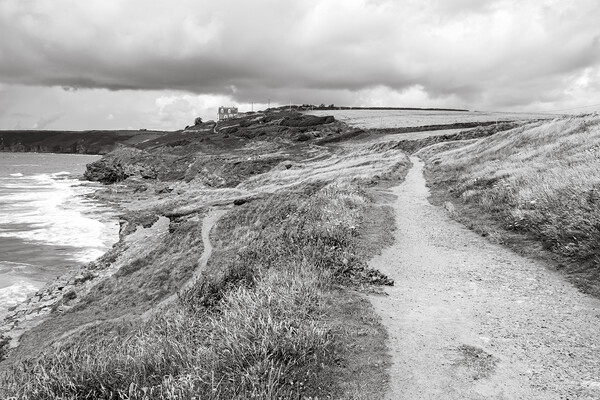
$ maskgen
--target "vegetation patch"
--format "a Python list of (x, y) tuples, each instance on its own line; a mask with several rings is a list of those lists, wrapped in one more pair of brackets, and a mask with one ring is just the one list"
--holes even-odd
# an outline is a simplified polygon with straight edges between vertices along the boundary
[[(433, 145), (433, 144), (466, 140), (491, 136), (499, 132), (505, 131), (516, 127), (521, 124), (513, 122), (506, 122), (504, 123), (488, 123), (479, 125), (475, 124), (468, 127), (476, 126), (475, 128), (457, 133), (444, 135), (432, 136), (426, 138), (414, 140), (403, 140), (373, 145), (372, 148), (377, 150), (390, 149), (400, 149), (411, 154), (423, 148)], [(393, 133), (400, 133), (398, 132), (390, 132)], [(380, 132), (385, 130), (379, 130)]]
[(453, 364), (457, 369), (456, 373), (466, 376), (471, 380), (477, 380), (489, 378), (495, 371), (499, 360), (479, 347), (463, 344), (457, 348), (458, 358)]
[(74, 310), (89, 312), (90, 307), (97, 308), (97, 315), (105, 315), (111, 317), (138, 309), (143, 311), (175, 291), (186, 279), (190, 278), (197, 265), (198, 260), (202, 253), (203, 245), (201, 236), (202, 220), (199, 216), (193, 215), (187, 218), (175, 222), (171, 233), (165, 234), (161, 240), (146, 253), (125, 262), (115, 274), (93, 288), (90, 292)]
[(283, 126), (300, 127), (306, 127), (325, 124), (336, 122), (334, 116), (324, 116), (322, 117), (310, 115), (297, 114), (299, 115), (294, 115), (285, 117), (280, 124)]

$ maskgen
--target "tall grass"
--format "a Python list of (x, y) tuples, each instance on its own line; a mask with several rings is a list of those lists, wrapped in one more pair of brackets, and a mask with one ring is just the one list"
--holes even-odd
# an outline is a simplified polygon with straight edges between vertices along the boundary
[(88, 331), (37, 359), (16, 365), (0, 379), (0, 394), (25, 399), (232, 399), (323, 398), (336, 392), (334, 378), (329, 372), (343, 350), (343, 342), (327, 317), (331, 291), (341, 283), (349, 283), (347, 269), (364, 267), (357, 245), (368, 196), (356, 186), (349, 184), (304, 187), (302, 191), (278, 193), (236, 208), (219, 221), (212, 235), (215, 251), (209, 265), (209, 271), (169, 309), (146, 322), (114, 323), (94, 331)]
[(571, 268), (572, 272), (586, 271), (585, 281), (578, 282), (592, 291), (599, 287), (600, 257), (600, 116), (593, 114), (559, 119), (549, 122), (540, 122), (497, 134), (459, 148), (449, 150), (430, 148), (419, 153), (432, 162), (429, 169), (434, 186), (451, 189), (454, 197), (464, 204), (475, 207), (498, 221), (506, 230), (526, 233), (536, 238), (549, 250), (573, 262)]
[(327, 359), (334, 341), (325, 324), (319, 320), (321, 313), (320, 294), (314, 285), (289, 284), (291, 277), (284, 274), (272, 274), (265, 282), (252, 289), (239, 288), (228, 293), (212, 313), (195, 315), (179, 306), (133, 329), (125, 329), (119, 335), (101, 334), (88, 341), (82, 340), (29, 364), (22, 364), (11, 376), (12, 382), (6, 382), (12, 395), (22, 399), (57, 398), (158, 398), (190, 398), (197, 396), (204, 399), (255, 398), (286, 398), (307, 390), (302, 387), (319, 379), (316, 374)]

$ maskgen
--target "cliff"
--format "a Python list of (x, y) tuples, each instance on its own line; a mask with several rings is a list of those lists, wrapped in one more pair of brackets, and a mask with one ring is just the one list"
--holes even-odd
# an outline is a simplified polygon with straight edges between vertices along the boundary
[[(330, 116), (322, 117), (303, 115), (297, 112), (275, 110), (268, 113), (251, 113), (238, 118), (217, 123), (210, 122), (193, 126), (182, 131), (166, 133), (156, 138), (138, 143), (128, 147), (120, 147), (100, 160), (89, 165), (85, 174), (86, 179), (106, 183), (114, 183), (133, 177), (163, 181), (197, 180), (210, 187), (234, 187), (250, 176), (267, 172), (288, 158), (301, 157), (311, 143), (325, 137), (335, 137), (351, 129)], [(288, 150), (287, 157), (280, 154), (284, 149)]]
[(9, 130), (0, 132), (0, 152), (40, 152), (84, 154), (106, 154), (113, 150), (121, 144), (126, 145), (132, 145), (159, 137), (166, 134), (166, 132), (139, 130), (122, 130), (118, 131), (100, 130), (84, 131)]

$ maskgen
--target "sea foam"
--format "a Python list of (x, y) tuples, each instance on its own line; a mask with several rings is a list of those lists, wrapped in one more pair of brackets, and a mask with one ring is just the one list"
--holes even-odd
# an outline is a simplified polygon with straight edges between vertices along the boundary
[(98, 156), (24, 153), (4, 153), (0, 159), (0, 319), (7, 310), (52, 280), (70, 270), (97, 258), (109, 249), (118, 239), (118, 223), (114, 210), (86, 195), (92, 193), (100, 184), (84, 183), (77, 178), (85, 171), (85, 164), (98, 160)]
[[(12, 182), (4, 186), (12, 189), (13, 193), (3, 196), (1, 202), (11, 208), (13, 212), (3, 214), (2, 224), (4, 229), (0, 231), (0, 237), (12, 237), (19, 238), (31, 243), (38, 242), (59, 246), (66, 246), (77, 248), (73, 254), (75, 261), (86, 262), (90, 261), (100, 256), (115, 239), (115, 235), (107, 239), (107, 230), (116, 229), (116, 221), (107, 229), (106, 224), (98, 220), (95, 211), (100, 211), (98, 205), (88, 201), (81, 196), (93, 192), (94, 188), (80, 185), (79, 180), (64, 178), (71, 173), (65, 172), (48, 174), (40, 174), (18, 178), (19, 182)], [(25, 228), (6, 230), (6, 226), (12, 226)]]

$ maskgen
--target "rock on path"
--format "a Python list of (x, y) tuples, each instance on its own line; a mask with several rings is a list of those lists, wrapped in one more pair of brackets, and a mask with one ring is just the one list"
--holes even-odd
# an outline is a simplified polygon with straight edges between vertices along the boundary
[(396, 213), (397, 230), (395, 244), (373, 259), (370, 265), (389, 275), (397, 284), (387, 290), (388, 296), (373, 296), (371, 300), (389, 332), (389, 346), (393, 361), (390, 373), (391, 384), (387, 399), (600, 399), (600, 301), (583, 294), (541, 263), (517, 255), (507, 249), (491, 243), (449, 218), (444, 209), (432, 206), (427, 200), (429, 193), (422, 174), (423, 162), (413, 157), (414, 165), (403, 183), (392, 191), (398, 197), (392, 204)]

